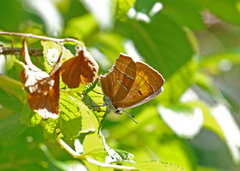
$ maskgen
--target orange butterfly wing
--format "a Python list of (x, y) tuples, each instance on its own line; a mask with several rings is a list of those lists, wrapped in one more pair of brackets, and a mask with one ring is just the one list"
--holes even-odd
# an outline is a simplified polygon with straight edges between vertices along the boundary
[(159, 95), (162, 91), (162, 85), (164, 84), (164, 80), (162, 76), (158, 72), (148, 65), (142, 62), (134, 62), (131, 57), (121, 54), (116, 61), (116, 63), (109, 72), (109, 73), (101, 77), (102, 86), (104, 94), (111, 99), (113, 104), (115, 108), (129, 108), (137, 106), (146, 102), (150, 100)]

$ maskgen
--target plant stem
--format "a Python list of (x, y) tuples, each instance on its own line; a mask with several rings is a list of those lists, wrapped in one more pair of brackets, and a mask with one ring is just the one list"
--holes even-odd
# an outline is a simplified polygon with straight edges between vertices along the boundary
[(69, 146), (64, 141), (58, 137), (56, 138), (56, 142), (58, 142), (62, 148), (63, 148), (70, 154), (75, 158), (82, 160), (85, 160), (93, 164), (100, 166), (100, 167), (109, 168), (117, 169), (122, 170), (128, 170), (135, 171), (139, 170), (134, 167), (126, 166), (125, 166), (110, 164), (100, 162), (90, 158), (83, 155), (79, 154), (75, 151)]
[(121, 170), (126, 170), (137, 171), (139, 170), (134, 167), (126, 166), (116, 165), (104, 163), (97, 161), (88, 157), (86, 157), (86, 160), (89, 162), (102, 167), (107, 168), (111, 168)]
[[(21, 55), (21, 48), (9, 48), (0, 46), (0, 54), (7, 55)], [(44, 50), (40, 49), (29, 48), (29, 52), (30, 56), (43, 56), (43, 51)]]
[(70, 154), (75, 158), (79, 158), (82, 156), (75, 151), (67, 144), (61, 139), (58, 137), (56, 139), (56, 142), (58, 142), (62, 148), (63, 148)]
[(30, 33), (23, 33), (7, 32), (0, 32), (0, 35), (16, 36), (23, 37), (32, 38), (48, 41), (59, 42), (63, 42), (67, 41), (74, 42), (81, 45), (81, 44), (78, 40), (70, 38), (54, 38), (42, 36), (36, 35), (34, 35)]

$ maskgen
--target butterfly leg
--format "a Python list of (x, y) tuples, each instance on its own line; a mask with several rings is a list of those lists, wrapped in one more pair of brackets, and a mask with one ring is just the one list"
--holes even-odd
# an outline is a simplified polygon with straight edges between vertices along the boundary
[(93, 92), (101, 95), (105, 95), (104, 94), (100, 92), (96, 92), (95, 90), (92, 90)]

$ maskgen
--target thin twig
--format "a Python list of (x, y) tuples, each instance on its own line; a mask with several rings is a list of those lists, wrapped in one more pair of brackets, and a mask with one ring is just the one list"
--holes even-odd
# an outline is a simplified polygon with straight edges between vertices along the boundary
[(56, 138), (56, 142), (58, 142), (62, 148), (63, 148), (70, 154), (75, 158), (81, 158), (81, 155), (79, 154), (75, 151), (67, 144), (61, 139), (58, 137)]
[(56, 142), (58, 142), (62, 148), (63, 148), (70, 154), (75, 158), (77, 158), (81, 160), (85, 160), (93, 164), (106, 168), (110, 168), (122, 170), (127, 170), (135, 171), (139, 170), (134, 167), (126, 166), (125, 166), (110, 164), (100, 162), (93, 159), (80, 154), (79, 154), (75, 151), (69, 146), (64, 141), (58, 137), (57, 136)]
[[(6, 32), (0, 32), (0, 35), (15, 36), (21, 37), (32, 38), (48, 41), (59, 42), (59, 43), (66, 42), (74, 42), (82, 46), (81, 42), (75, 39), (71, 38), (55, 38), (42, 36), (36, 35), (34, 35), (30, 33), (24, 33)], [(21, 48), (8, 48), (1, 46), (0, 47), (0, 54), (4, 54), (5, 55), (9, 54), (16, 55), (20, 55), (21, 53)], [(35, 49), (31, 48), (33, 49), (29, 49), (29, 52), (30, 56), (43, 56), (43, 53), (41, 49)]]
[(130, 170), (135, 171), (140, 170), (135, 168), (135, 167), (126, 166), (116, 165), (104, 163), (97, 161), (88, 157), (86, 157), (86, 160), (89, 162), (102, 167), (106, 168), (110, 168), (122, 170)]
[[(15, 48), (9, 47), (11, 48), (0, 46), (0, 54), (7, 55), (21, 55), (21, 48)], [(40, 49), (29, 48), (29, 52), (30, 56), (35, 56), (35, 57), (39, 56), (43, 56), (43, 51), (44, 50)]]
[(47, 41), (60, 42), (74, 42), (81, 45), (81, 41), (80, 43), (78, 40), (70, 38), (54, 38), (42, 36), (36, 35), (34, 35), (30, 33), (23, 33), (7, 32), (0, 32), (0, 35), (16, 36), (22, 37), (33, 38)]

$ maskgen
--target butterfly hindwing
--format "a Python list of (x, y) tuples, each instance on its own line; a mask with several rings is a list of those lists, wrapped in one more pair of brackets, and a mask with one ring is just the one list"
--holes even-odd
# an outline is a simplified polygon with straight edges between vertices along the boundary
[(123, 100), (121, 99), (125, 98), (131, 88), (135, 78), (136, 72), (136, 65), (134, 61), (131, 58), (120, 55), (120, 57), (116, 60), (116, 64), (109, 70), (109, 73), (101, 77), (102, 86), (104, 94), (110, 98), (113, 102)]
[(136, 62), (136, 76), (133, 84), (126, 97), (120, 101), (116, 102), (116, 106), (119, 108), (128, 108), (137, 106), (146, 102), (150, 100), (158, 95), (162, 92), (162, 88), (161, 88), (164, 82), (164, 80), (161, 75), (155, 70), (146, 64), (142, 62)]

